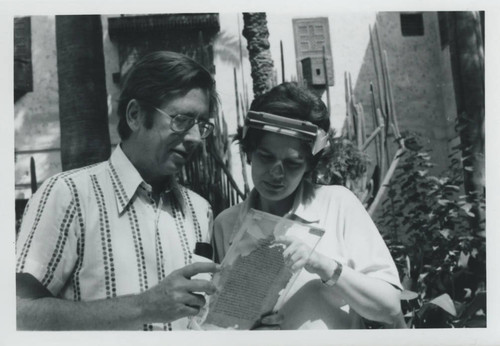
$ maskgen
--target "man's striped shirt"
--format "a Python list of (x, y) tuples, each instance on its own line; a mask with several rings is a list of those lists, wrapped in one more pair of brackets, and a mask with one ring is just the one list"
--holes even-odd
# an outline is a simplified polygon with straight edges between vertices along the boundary
[[(92, 166), (61, 173), (45, 181), (29, 202), (22, 223), (16, 246), (17, 272), (30, 273), (42, 283), (54, 296), (75, 301), (86, 301), (139, 293), (155, 285), (171, 272), (192, 262), (196, 242), (210, 242), (212, 211), (206, 200), (188, 189), (174, 183), (169, 191), (163, 192), (157, 205), (153, 200), (150, 186), (145, 182), (118, 145), (109, 160)], [(161, 329), (186, 329), (187, 319), (183, 318), (172, 323), (145, 325), (144, 330)]]

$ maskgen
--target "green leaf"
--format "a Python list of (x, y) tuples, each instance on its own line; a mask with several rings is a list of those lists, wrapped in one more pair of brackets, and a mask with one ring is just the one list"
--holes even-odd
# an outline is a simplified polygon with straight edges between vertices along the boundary
[(401, 300), (408, 300), (406, 301), (412, 300), (418, 298), (418, 294), (415, 292), (408, 290), (403, 290), (401, 294)]
[(449, 237), (451, 230), (449, 229), (444, 229), (438, 232), (446, 239), (449, 239)]
[(460, 208), (465, 211), (468, 216), (474, 217), (475, 215), (474, 213), (470, 212), (471, 208), (472, 208), (472, 204), (470, 203), (466, 203)]
[(470, 254), (467, 254), (467, 255), (462, 251), (461, 250), (460, 255), (458, 261), (458, 266), (460, 267), (464, 267), (464, 268), (468, 266), (468, 262), (469, 260)]
[(435, 298), (428, 303), (436, 305), (438, 306), (453, 316), (457, 315), (454, 303), (450, 297), (447, 293), (445, 293)]
[(445, 185), (446, 190), (447, 189), (450, 189), (458, 192), (459, 190), (460, 192), (460, 188), (458, 186), (454, 185)]

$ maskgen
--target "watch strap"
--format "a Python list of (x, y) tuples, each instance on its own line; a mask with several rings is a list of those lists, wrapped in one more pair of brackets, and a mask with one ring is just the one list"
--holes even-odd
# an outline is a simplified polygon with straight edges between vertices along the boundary
[(337, 282), (342, 272), (343, 268), (343, 267), (342, 263), (339, 262), (335, 260), (335, 261), (337, 265), (331, 277), (326, 281), (321, 280), (324, 284), (330, 287), (334, 286)]

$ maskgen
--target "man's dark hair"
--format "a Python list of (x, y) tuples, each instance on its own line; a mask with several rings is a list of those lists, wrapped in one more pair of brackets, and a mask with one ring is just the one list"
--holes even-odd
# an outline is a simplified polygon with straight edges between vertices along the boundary
[(215, 82), (209, 71), (193, 59), (178, 53), (167, 51), (157, 51), (146, 55), (135, 63), (126, 75), (118, 104), (117, 112), (119, 119), (118, 132), (122, 140), (126, 140), (131, 135), (131, 130), (127, 124), (126, 115), (127, 106), (131, 99), (136, 99), (146, 111), (144, 126), (149, 129), (153, 124), (153, 107), (161, 107), (163, 103), (184, 95), (194, 88), (200, 88), (207, 91), (209, 96), (209, 111), (211, 116), (217, 112), (218, 106), (218, 97), (215, 87)]
[[(251, 105), (250, 110), (269, 113), (285, 117), (304, 121), (308, 121), (318, 126), (328, 133), (330, 129), (330, 120), (327, 108), (322, 100), (309, 90), (294, 83), (285, 82), (273, 88), (269, 91), (261, 95), (254, 100)], [(245, 138), (242, 138), (242, 129), (240, 128), (235, 138), (239, 143), (249, 162), (251, 152), (257, 147), (264, 132), (260, 130), (253, 129), (249, 129)], [(320, 155), (321, 154), (317, 154), (311, 163), (314, 167)]]

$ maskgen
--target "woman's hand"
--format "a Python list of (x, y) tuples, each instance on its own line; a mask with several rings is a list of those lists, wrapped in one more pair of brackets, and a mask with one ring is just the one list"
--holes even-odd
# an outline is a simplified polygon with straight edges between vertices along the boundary
[(281, 313), (277, 312), (271, 312), (271, 313), (263, 315), (256, 325), (250, 330), (280, 330), (281, 328), (280, 326), (284, 319), (284, 317)]
[[(379, 321), (385, 323), (394, 323), (401, 316), (400, 301), (400, 292), (399, 290), (383, 280), (366, 275), (344, 266), (341, 276), (335, 285), (331, 290), (336, 290), (355, 311), (363, 317), (375, 321)], [(338, 265), (337, 261), (314, 251), (308, 256), (311, 251), (310, 247), (297, 238), (289, 236), (281, 236), (276, 238), (275, 243), (284, 245), (286, 248), (283, 253), (286, 264), (291, 266), (293, 270), (298, 270), (304, 267), (308, 272), (316, 274), (325, 282), (331, 277)]]
[(285, 264), (290, 267), (293, 271), (297, 271), (303, 268), (312, 274), (316, 274), (326, 281), (332, 274), (335, 267), (332, 264), (330, 259), (314, 251), (306, 244), (298, 238), (290, 236), (280, 236), (276, 238), (275, 243), (287, 246), (283, 253)]

